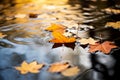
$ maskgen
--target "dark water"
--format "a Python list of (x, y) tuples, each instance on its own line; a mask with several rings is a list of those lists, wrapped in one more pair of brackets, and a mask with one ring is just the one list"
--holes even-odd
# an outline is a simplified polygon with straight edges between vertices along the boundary
[[(89, 26), (93, 26), (96, 28), (95, 29), (91, 31), (91, 36), (95, 38), (99, 38), (99, 34), (103, 34), (103, 40), (110, 40), (115, 41), (118, 46), (120, 46), (120, 37), (119, 30), (114, 29), (110, 28), (104, 28), (106, 22), (113, 21), (120, 21), (119, 14), (108, 13), (103, 11), (106, 8), (115, 8), (119, 9), (119, 5), (120, 1), (114, 0), (81, 0), (69, 0), (67, 3), (67, 0), (53, 0), (49, 1), (45, 0), (27, 0), (23, 1), (19, 0), (2, 0), (0, 3), (0, 32), (7, 35), (7, 36), (2, 39), (0, 39), (0, 80), (119, 80), (118, 74), (120, 65), (116, 63), (119, 63), (119, 50), (114, 51), (114, 52), (111, 57), (111, 55), (102, 55), (104, 54), (97, 55), (99, 60), (95, 63), (101, 67), (103, 68), (99, 68), (99, 67), (91, 69), (92, 62), (89, 63), (90, 58), (87, 56), (92, 56), (93, 61), (95, 64), (94, 60), (97, 61), (94, 56), (97, 56), (95, 55), (82, 55), (86, 57), (86, 62), (88, 66), (82, 64), (83, 70), (81, 68), (81, 71), (78, 76), (69, 77), (65, 77), (59, 74), (54, 74), (47, 72), (47, 69), (50, 64), (55, 62), (68, 60), (70, 62), (74, 65), (81, 67), (80, 63), (81, 64), (85, 62), (80, 62), (81, 57), (78, 57), (78, 55), (75, 55), (73, 50), (64, 46), (62, 47), (52, 49), (53, 44), (47, 41), (51, 38), (50, 33), (49, 33), (43, 30), (52, 23), (57, 23), (64, 24), (62, 25), (73, 27), (71, 26), (76, 26), (79, 24), (84, 24)], [(31, 62), (35, 60), (39, 63), (44, 63), (48, 65), (42, 69), (39, 74), (32, 74), (30, 73), (25, 75), (21, 75), (19, 72), (14, 69), (15, 66), (19, 66), (23, 61)], [(107, 61), (102, 65), (101, 62), (102, 64), (102, 59)], [(114, 70), (113, 68), (113, 63), (115, 66)], [(114, 75), (110, 76), (113, 73)]]

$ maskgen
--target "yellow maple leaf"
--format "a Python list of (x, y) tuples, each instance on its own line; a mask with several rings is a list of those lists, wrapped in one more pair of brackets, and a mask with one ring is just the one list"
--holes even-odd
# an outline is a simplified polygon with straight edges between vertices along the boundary
[(65, 30), (65, 26), (58, 24), (53, 24), (53, 22), (50, 26), (45, 29), (45, 30), (50, 31), (56, 31), (57, 30), (63, 32)]
[(45, 65), (43, 64), (38, 64), (36, 63), (38, 62), (34, 61), (30, 63), (25, 62), (27, 61), (23, 61), (21, 65), (22, 66), (16, 67), (14, 68), (19, 71), (20, 71), (21, 74), (27, 74), (29, 72), (34, 73), (38, 73), (39, 72), (39, 68), (40, 69)]
[(76, 66), (77, 67), (72, 67), (65, 70), (61, 72), (62, 75), (67, 76), (73, 76), (77, 75), (80, 71), (80, 69)]
[(39, 72), (39, 68), (40, 69), (45, 65), (43, 64), (37, 64), (37, 62), (35, 60), (33, 63), (32, 61), (29, 65), (30, 69), (29, 67), (29, 72), (34, 73), (38, 73)]
[(87, 38), (83, 38), (78, 41), (79, 42), (84, 45), (87, 44), (93, 44), (93, 45), (97, 42), (99, 41), (92, 39), (94, 38), (89, 37), (91, 38), (85, 39)]
[(25, 74), (29, 72), (28, 68), (29, 70), (29, 64), (25, 61), (23, 61), (21, 65), (21, 67), (15, 67), (16, 70), (20, 71), (21, 74)]
[(6, 35), (0, 32), (0, 38), (2, 38), (6, 36)]
[(57, 43), (68, 43), (75, 42), (77, 40), (73, 37), (67, 37), (60, 33), (60, 32), (55, 31), (51, 33), (53, 34), (52, 35), (54, 38), (50, 40), (50, 42)]

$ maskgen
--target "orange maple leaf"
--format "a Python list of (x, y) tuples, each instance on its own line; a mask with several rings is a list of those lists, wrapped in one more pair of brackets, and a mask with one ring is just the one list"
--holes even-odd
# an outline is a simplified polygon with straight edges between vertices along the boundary
[(89, 53), (90, 52), (92, 53), (96, 51), (101, 51), (106, 54), (110, 54), (108, 53), (110, 52), (112, 48), (116, 48), (118, 46), (113, 45), (113, 43), (109, 41), (104, 41), (106, 42), (101, 43), (103, 44), (97, 43), (94, 45), (90, 45)]
[(38, 62), (34, 61), (30, 63), (25, 62), (27, 61), (23, 61), (20, 67), (15, 67), (16, 70), (20, 71), (21, 74), (27, 74), (29, 72), (34, 73), (38, 73), (39, 72), (39, 68), (40, 69), (45, 65), (43, 64), (38, 64), (36, 63)]
[(51, 40), (50, 41), (50, 42), (57, 43), (68, 43), (75, 42), (77, 40), (73, 37), (67, 37), (60, 33), (61, 32), (54, 31), (53, 33), (52, 31), (52, 36), (55, 37)]
[(58, 30), (59, 32), (63, 32), (65, 30), (65, 26), (58, 24), (53, 24), (53, 22), (50, 26), (45, 29), (45, 30), (50, 31), (54, 31)]
[(70, 66), (69, 63), (65, 62), (64, 63), (58, 62), (56, 63), (51, 64), (50, 68), (47, 70), (50, 72), (60, 72), (66, 69)]

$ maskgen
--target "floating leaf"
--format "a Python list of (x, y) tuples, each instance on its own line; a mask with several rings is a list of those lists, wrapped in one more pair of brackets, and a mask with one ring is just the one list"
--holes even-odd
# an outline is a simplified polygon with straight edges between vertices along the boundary
[(73, 76), (77, 75), (80, 71), (80, 69), (76, 66), (77, 67), (72, 67), (65, 70), (61, 72), (62, 75), (66, 76), (70, 77), (68, 76)]
[(54, 31), (58, 30), (63, 31), (65, 30), (65, 26), (58, 24), (54, 24), (52, 23), (49, 27), (44, 30), (50, 31)]
[(70, 66), (68, 62), (62, 62), (64, 63), (58, 62), (56, 63), (51, 64), (50, 68), (47, 70), (50, 72), (60, 72), (66, 69)]
[(56, 31), (55, 31), (53, 32), (52, 33), (52, 34), (54, 38), (51, 40), (50, 41), (50, 42), (57, 43), (68, 43), (75, 42), (76, 39), (73, 37), (67, 37), (60, 33)]
[(78, 42), (81, 42), (79, 43), (83, 45), (88, 44), (93, 44), (94, 45), (97, 41), (98, 40), (94, 40), (94, 39), (90, 37), (90, 38), (87, 39), (85, 38), (80, 39)]
[(4, 38), (6, 35), (0, 32), (0, 38)]
[(120, 21), (116, 21), (118, 22), (107, 22), (105, 26), (108, 27), (112, 27), (116, 29), (119, 29), (120, 27)]
[(29, 70), (29, 65), (25, 60), (21, 65), (21, 67), (15, 67), (15, 69), (20, 71), (21, 74), (25, 74), (29, 72), (28, 68)]
[(90, 51), (92, 53), (99, 50), (100, 51), (101, 51), (106, 54), (110, 54), (108, 53), (110, 52), (112, 48), (116, 48), (118, 46), (115, 46), (112, 42), (108, 41), (104, 41), (106, 42), (101, 43), (103, 44), (97, 43), (94, 45), (90, 45), (89, 53)]
[(28, 63), (25, 61), (24, 60), (20, 67), (15, 67), (16, 70), (20, 71), (21, 74), (27, 74), (29, 72), (34, 73), (38, 73), (40, 71), (38, 70), (42, 68), (44, 64), (38, 64), (36, 63), (38, 62), (34, 61), (30, 63)]

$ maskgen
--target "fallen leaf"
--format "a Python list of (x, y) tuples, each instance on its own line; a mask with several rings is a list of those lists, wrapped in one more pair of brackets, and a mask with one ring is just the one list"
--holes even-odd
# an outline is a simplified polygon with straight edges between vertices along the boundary
[(77, 40), (73, 37), (67, 37), (60, 33), (61, 32), (54, 31), (53, 33), (52, 31), (52, 36), (55, 37), (51, 40), (50, 41), (50, 42), (57, 43), (71, 43), (76, 41)]
[(106, 54), (110, 54), (108, 53), (110, 52), (112, 48), (116, 48), (118, 46), (115, 46), (112, 42), (108, 41), (104, 41), (106, 42), (101, 43), (103, 44), (97, 43), (94, 45), (90, 45), (89, 53), (90, 52), (92, 53), (96, 51), (101, 51)]
[(53, 24), (53, 22), (50, 26), (45, 29), (45, 30), (50, 31), (54, 31), (58, 30), (63, 32), (65, 30), (65, 26), (58, 24)]
[(25, 61), (23, 61), (21, 65), (21, 67), (15, 67), (16, 70), (20, 71), (21, 74), (26, 74), (30, 71), (28, 70), (29, 68), (29, 64)]
[(77, 67), (72, 67), (65, 70), (60, 73), (63, 75), (69, 77), (69, 76), (73, 76), (77, 75), (80, 71), (80, 69), (76, 66)]
[(48, 70), (48, 71), (53, 73), (56, 72), (60, 72), (66, 69), (70, 66), (68, 62), (62, 62), (64, 63), (58, 62), (56, 63), (51, 64), (51, 65)]
[(97, 41), (98, 40), (94, 40), (94, 39), (90, 37), (91, 38), (85, 39), (87, 38), (83, 38), (77, 41), (81, 43), (80, 44), (84, 45), (87, 44), (93, 44), (94, 45)]
[(106, 27), (112, 27), (116, 29), (119, 29), (120, 27), (120, 21), (116, 21), (118, 22), (107, 22), (105, 26)]
[(37, 62), (35, 60), (33, 63), (32, 61), (29, 65), (29, 72), (34, 73), (39, 73), (39, 69), (40, 69), (45, 65), (43, 64), (37, 64)]
[(35, 73), (39, 73), (39, 69), (40, 69), (45, 65), (43, 64), (38, 64), (36, 63), (38, 62), (34, 61), (30, 63), (28, 63), (25, 61), (24, 60), (20, 67), (15, 67), (16, 70), (20, 71), (21, 74), (27, 74), (28, 72)]
[(0, 38), (4, 38), (6, 35), (0, 32)]

